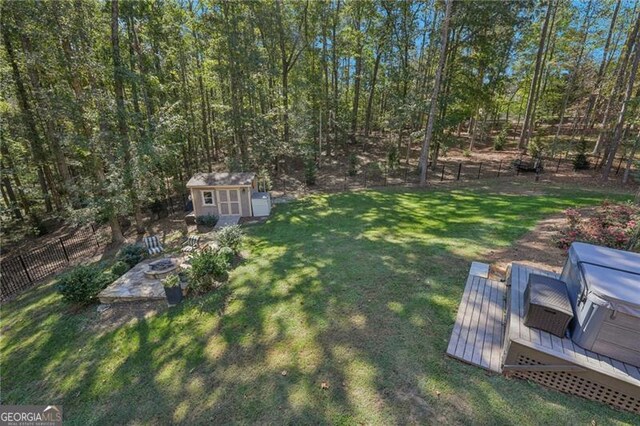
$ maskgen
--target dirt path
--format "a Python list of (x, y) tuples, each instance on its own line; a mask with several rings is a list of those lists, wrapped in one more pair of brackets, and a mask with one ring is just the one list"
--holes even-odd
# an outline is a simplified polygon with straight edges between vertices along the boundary
[(525, 235), (509, 247), (503, 250), (490, 252), (490, 256), (492, 260), (491, 269), (492, 278), (504, 278), (506, 273), (507, 266), (512, 262), (516, 262), (535, 267), (560, 273), (567, 256), (566, 251), (556, 247), (553, 240), (558, 228), (565, 224), (566, 220), (563, 213), (558, 213), (544, 219), (537, 223), (534, 229)]

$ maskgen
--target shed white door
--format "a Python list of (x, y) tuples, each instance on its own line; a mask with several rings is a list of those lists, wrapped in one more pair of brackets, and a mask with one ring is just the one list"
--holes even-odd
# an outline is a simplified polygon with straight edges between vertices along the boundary
[(219, 208), (219, 212), (221, 216), (228, 215), (241, 215), (240, 202), (240, 197), (239, 190), (231, 189), (218, 189)]

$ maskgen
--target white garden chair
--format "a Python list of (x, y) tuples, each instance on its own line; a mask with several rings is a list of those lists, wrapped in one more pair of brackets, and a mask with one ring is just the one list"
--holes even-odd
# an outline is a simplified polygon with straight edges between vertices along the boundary
[(160, 254), (163, 250), (163, 248), (157, 236), (151, 236), (149, 237), (144, 237), (144, 243), (150, 255)]

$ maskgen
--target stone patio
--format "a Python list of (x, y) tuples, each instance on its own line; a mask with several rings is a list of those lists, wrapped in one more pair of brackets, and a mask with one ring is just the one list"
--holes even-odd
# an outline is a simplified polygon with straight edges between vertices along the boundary
[(160, 300), (165, 300), (165, 294), (163, 286), (159, 279), (150, 278), (145, 275), (150, 263), (158, 260), (158, 258), (153, 258), (144, 260), (135, 266), (122, 276), (116, 280), (101, 292), (98, 296), (101, 303), (106, 304), (121, 302)]

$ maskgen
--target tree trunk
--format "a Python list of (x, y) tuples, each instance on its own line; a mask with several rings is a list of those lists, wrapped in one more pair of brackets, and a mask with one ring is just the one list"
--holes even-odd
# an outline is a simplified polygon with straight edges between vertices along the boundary
[(522, 131), (518, 146), (519, 150), (525, 148), (528, 142), (530, 133), (529, 128), (533, 123), (532, 115), (536, 96), (536, 90), (541, 73), (542, 59), (545, 48), (545, 42), (547, 34), (547, 30), (552, 10), (552, 0), (550, 1), (547, 7), (545, 18), (541, 32), (534, 70), (529, 93)]
[(129, 202), (134, 213), (136, 225), (136, 229), (138, 233), (144, 233), (140, 203), (138, 199), (135, 180), (133, 174), (131, 148), (126, 120), (126, 111), (124, 101), (124, 71), (121, 60), (119, 42), (119, 9), (118, 0), (111, 0), (111, 42), (114, 79), (114, 85), (118, 132), (118, 137), (123, 154), (123, 170), (125, 190), (127, 191)]
[(439, 62), (436, 72), (431, 102), (429, 115), (425, 132), (424, 140), (420, 157), (420, 185), (423, 186), (427, 184), (427, 174), (429, 149), (432, 137), (437, 108), (438, 98), (441, 83), (441, 79), (444, 68), (447, 51), (448, 31), (451, 15), (453, 0), (447, 0), (446, 3), (445, 17), (442, 26), (441, 46)]
[(357, 131), (359, 106), (360, 102), (360, 92), (363, 63), (362, 56), (363, 44), (361, 40), (363, 36), (360, 32), (361, 21), (360, 12), (361, 6), (356, 6), (357, 11), (354, 25), (358, 39), (355, 61), (354, 90), (352, 109), (351, 132), (351, 140), (353, 144), (357, 141), (355, 135)]
[(630, 153), (626, 163), (622, 183), (625, 184), (627, 183), (629, 178), (631, 169), (633, 165), (633, 161), (634, 161), (637, 150), (640, 146), (640, 132), (639, 132), (634, 143), (632, 150)]
[(53, 195), (53, 200), (56, 204), (57, 210), (63, 210), (59, 197), (55, 191), (55, 188), (47, 188), (45, 173), (49, 176), (51, 182), (52, 180), (43, 147), (43, 142), (38, 132), (35, 119), (17, 62), (11, 41), (8, 26), (6, 23), (0, 26), (8, 60), (11, 67), (22, 117), (29, 139), (30, 148), (37, 167), (39, 180), (44, 198), (46, 210), (48, 212), (52, 211), (51, 199), (49, 189)]
[[(639, 32), (640, 19), (637, 19), (633, 28), (629, 33), (625, 47), (625, 51), (624, 56), (619, 65), (616, 81), (612, 89), (611, 95), (608, 101), (602, 122), (602, 127), (594, 151), (599, 152), (605, 142), (608, 131), (608, 125), (612, 109), (614, 108), (617, 102), (619, 92), (624, 84), (624, 79), (626, 72), (627, 66), (633, 50), (633, 44)], [(607, 156), (610, 150), (606, 150), (605, 158)]]
[(574, 65), (574, 69), (571, 73), (564, 95), (559, 120), (553, 142), (554, 146), (560, 135), (565, 116), (566, 109), (570, 93), (573, 93), (575, 80), (580, 68), (586, 43), (588, 32), (592, 0), (589, 0), (586, 11), (582, 27), (582, 35), (579, 52)]
[(367, 106), (365, 122), (365, 128), (364, 133), (365, 137), (369, 136), (370, 129), (372, 117), (372, 111), (373, 101), (375, 93), (375, 89), (380, 62), (381, 58), (381, 54), (379, 50), (376, 53), (372, 75), (371, 85), (367, 103)]
[(611, 145), (602, 177), (605, 181), (608, 179), (617, 150), (620, 143), (623, 127), (624, 127), (626, 111), (633, 91), (633, 87), (638, 70), (638, 66), (640, 61), (640, 37), (637, 37), (638, 27), (640, 24), (640, 15), (639, 13), (636, 23), (635, 38), (635, 53), (630, 75), (628, 79), (627, 86), (619, 113), (611, 143)]
[[(621, 3), (621, 0), (617, 0), (615, 8), (611, 20), (606, 41), (603, 50), (602, 59), (598, 71), (594, 88), (596, 93), (589, 96), (588, 104), (583, 121), (583, 130), (587, 129), (591, 120), (591, 115), (594, 107), (598, 102), (601, 95), (602, 85), (604, 74), (606, 67), (609, 48)], [(593, 154), (596, 154), (595, 148)]]

